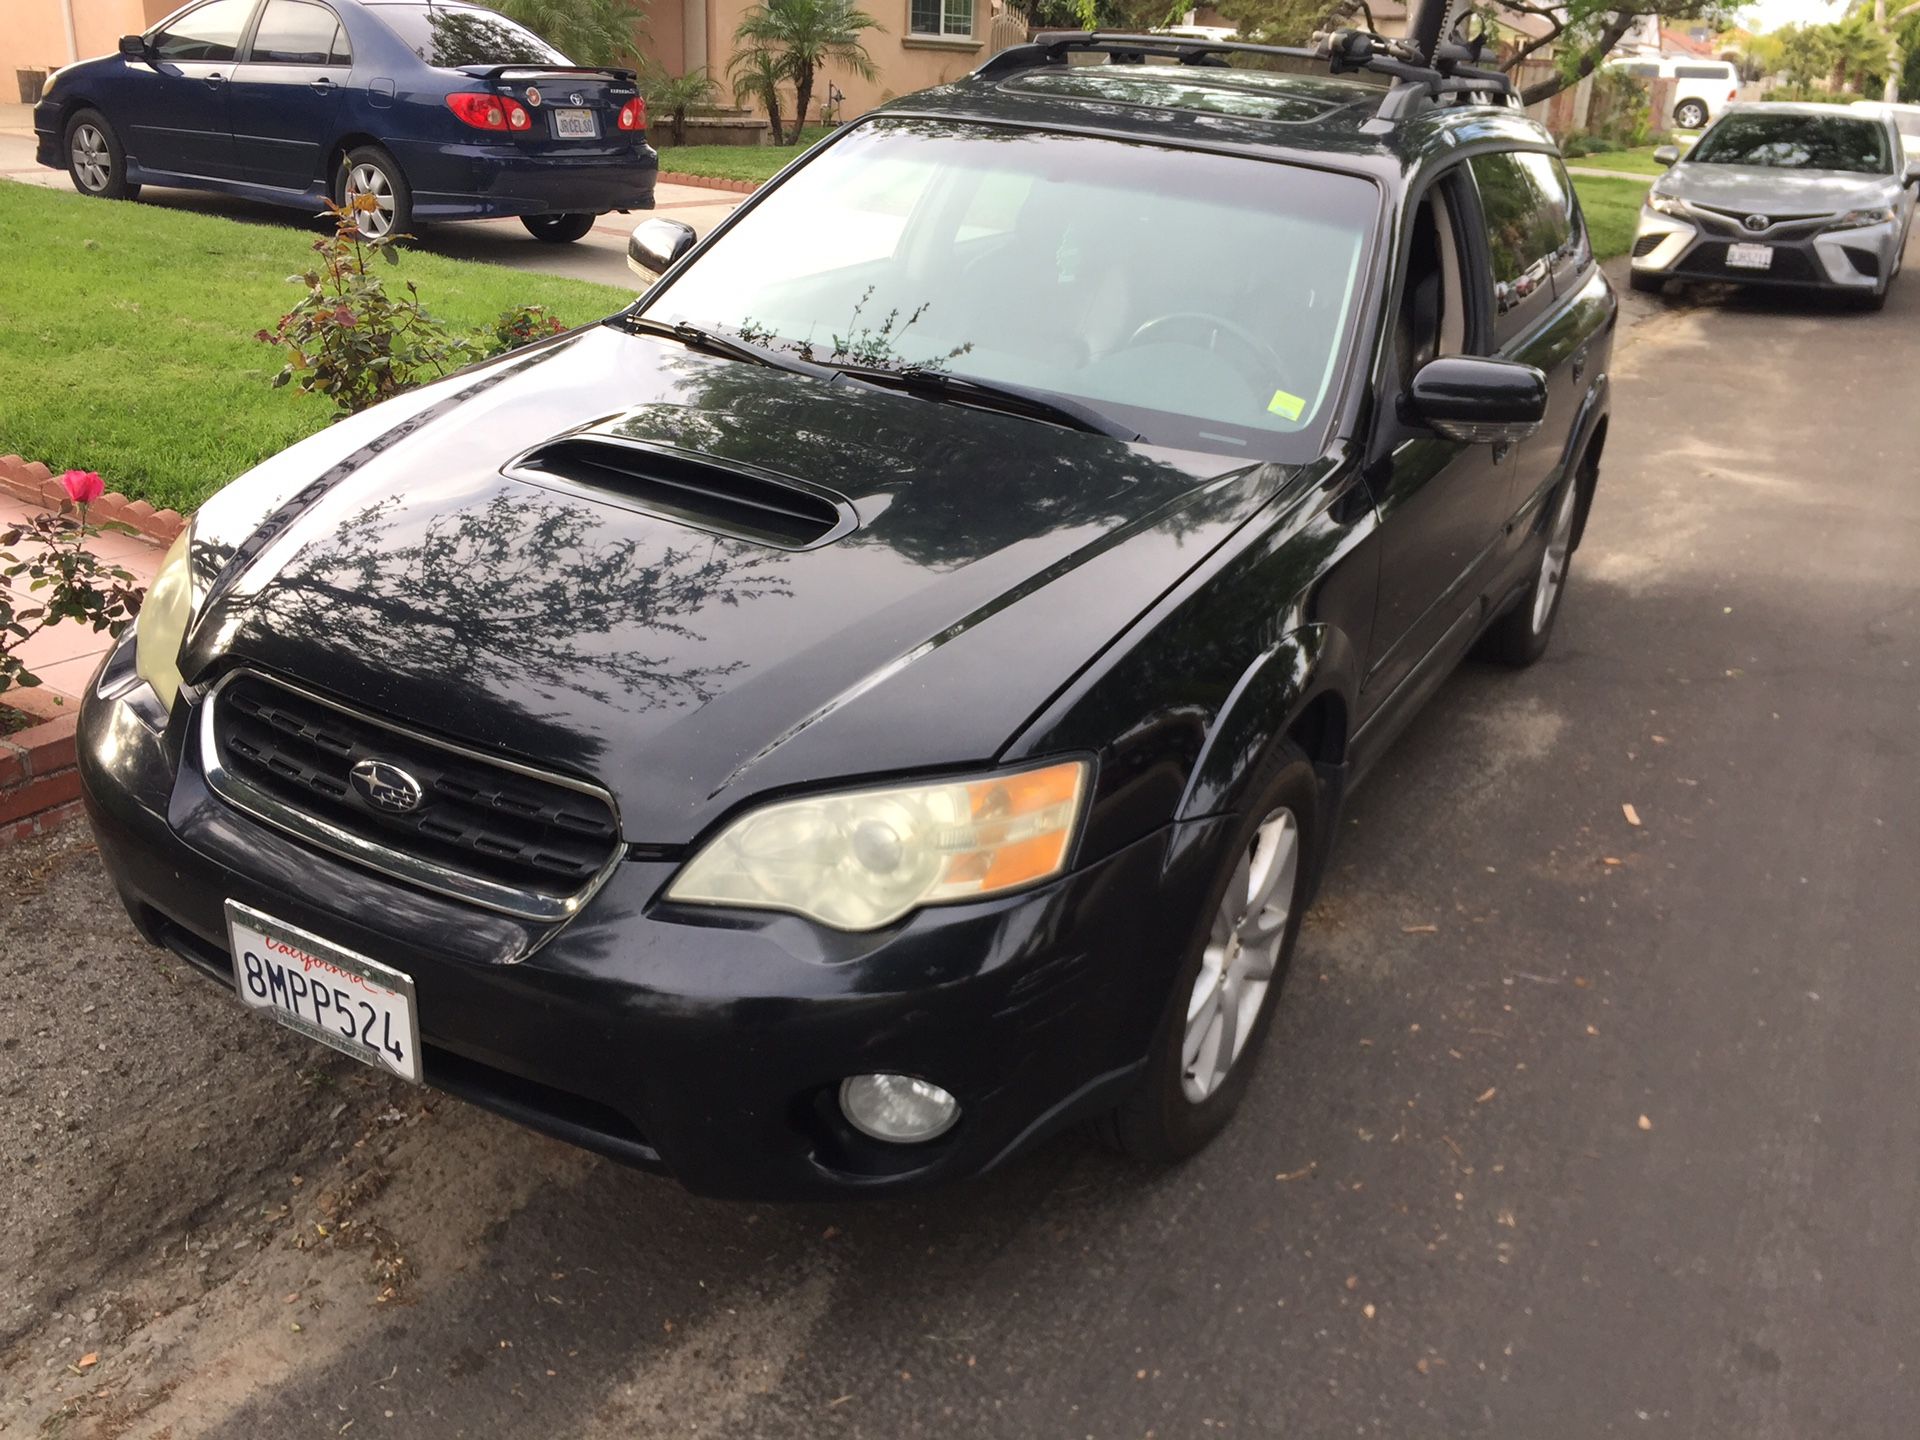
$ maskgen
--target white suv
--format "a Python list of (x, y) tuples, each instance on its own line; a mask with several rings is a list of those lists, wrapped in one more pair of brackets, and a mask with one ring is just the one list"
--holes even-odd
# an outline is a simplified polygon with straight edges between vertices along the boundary
[(1668, 57), (1661, 59), (1634, 59), (1618, 61), (1608, 67), (1642, 80), (1672, 77), (1676, 82), (1671, 119), (1681, 129), (1700, 129), (1719, 116), (1738, 95), (1739, 77), (1733, 65), (1726, 61), (1686, 57)]

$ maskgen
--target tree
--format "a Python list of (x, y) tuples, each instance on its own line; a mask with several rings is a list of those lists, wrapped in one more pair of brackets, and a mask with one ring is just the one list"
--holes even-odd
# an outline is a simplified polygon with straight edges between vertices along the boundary
[(1718, 24), (1730, 6), (1719, 0), (1626, 0), (1573, 0), (1566, 4), (1550, 4), (1535, 0), (1504, 0), (1497, 9), (1544, 20), (1543, 33), (1522, 43), (1502, 61), (1502, 68), (1510, 72), (1523, 61), (1545, 52), (1555, 59), (1555, 74), (1525, 88), (1520, 97), (1524, 105), (1535, 104), (1578, 82), (1594, 71), (1640, 18), (1651, 17), (1661, 22), (1706, 19)]
[(1225, 0), (1221, 7), (1222, 14), (1234, 21), (1239, 35), (1256, 43), (1287, 45), (1307, 44), (1315, 32), (1332, 28), (1341, 23), (1364, 23), (1357, 0)]
[(657, 116), (667, 115), (673, 145), (685, 145), (687, 114), (691, 108), (710, 104), (718, 92), (715, 82), (703, 67), (675, 77), (658, 65), (652, 64), (642, 79), (642, 88), (650, 110)]
[(880, 30), (878, 23), (851, 0), (766, 0), (747, 10), (735, 32), (735, 43), (744, 47), (743, 53), (765, 52), (781, 76), (794, 85), (797, 116), (789, 143), (798, 144), (806, 119), (818, 70), (836, 63), (863, 79), (874, 79), (878, 73), (860, 38), (865, 30)]
[[(1904, 68), (1903, 22), (1920, 15), (1920, 0), (1912, 0), (1890, 12), (1888, 0), (1871, 0), (1871, 26), (1883, 44), (1886, 68), (1882, 96), (1883, 101), (1892, 102), (1899, 100), (1901, 79)], [(1855, 0), (1855, 12), (1862, 8), (1865, 0)]]
[(637, 59), (637, 35), (645, 33), (645, 12), (629, 0), (492, 0), (495, 9), (530, 30), (579, 65), (632, 65)]
[[(735, 52), (729, 61), (728, 70), (735, 106), (744, 107), (751, 103), (759, 103), (768, 115), (773, 144), (786, 144), (782, 118), (781, 86), (786, 82), (786, 73), (777, 55), (769, 49), (751, 46)], [(796, 125), (796, 141), (800, 129)]]
[(1788, 26), (1777, 32), (1780, 40), (1779, 70), (1791, 84), (1805, 90), (1832, 73), (1835, 59), (1834, 46), (1826, 26)]

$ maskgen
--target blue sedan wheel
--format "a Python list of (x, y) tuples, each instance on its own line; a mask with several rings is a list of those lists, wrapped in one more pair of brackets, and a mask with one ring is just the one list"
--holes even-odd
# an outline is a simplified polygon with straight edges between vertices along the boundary
[(358, 210), (357, 220), (361, 233), (371, 240), (408, 232), (411, 220), (411, 190), (397, 163), (387, 151), (375, 146), (355, 148), (344, 157), (335, 186), (335, 201), (343, 205), (353, 205), (361, 195), (372, 198), (372, 208)]
[(110, 124), (97, 110), (85, 109), (76, 113), (68, 125), (66, 136), (69, 172), (77, 190), (84, 195), (115, 199), (131, 199), (137, 196), (140, 187), (127, 182), (124, 153)]

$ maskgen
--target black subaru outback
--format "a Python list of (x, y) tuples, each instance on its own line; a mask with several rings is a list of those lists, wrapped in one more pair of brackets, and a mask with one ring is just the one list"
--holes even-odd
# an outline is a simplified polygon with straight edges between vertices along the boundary
[(635, 232), (633, 258), (664, 274), (629, 311), (391, 401), (269, 459), (203, 507), (85, 701), (80, 738), (86, 794), (104, 856), (140, 931), (314, 1041), (712, 1194), (786, 1197), (876, 1191), (981, 1172), (1073, 1121), (1094, 1120), (1131, 1153), (1170, 1160), (1204, 1145), (1242, 1100), (1346, 793), (1476, 640), (1517, 666), (1545, 651), (1593, 493), (1606, 432), (1614, 304), (1549, 136), (1517, 111), (1502, 78), (1349, 31), (1308, 52), (1151, 37), (1051, 36), (996, 56), (966, 81), (886, 105), (808, 153), (703, 242), (661, 219)]

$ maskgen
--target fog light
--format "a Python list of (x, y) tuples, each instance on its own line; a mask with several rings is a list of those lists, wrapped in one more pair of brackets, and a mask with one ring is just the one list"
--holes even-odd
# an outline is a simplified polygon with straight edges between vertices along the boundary
[(873, 1138), (894, 1143), (926, 1142), (946, 1132), (958, 1118), (959, 1105), (953, 1096), (934, 1084), (904, 1075), (883, 1073), (848, 1077), (840, 1088), (840, 1106), (854, 1128)]

